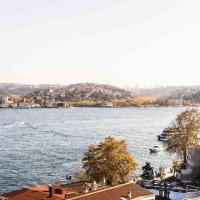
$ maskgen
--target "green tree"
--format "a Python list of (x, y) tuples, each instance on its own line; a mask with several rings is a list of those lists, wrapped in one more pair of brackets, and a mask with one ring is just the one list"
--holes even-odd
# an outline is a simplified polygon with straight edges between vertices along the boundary
[(141, 176), (144, 180), (152, 180), (154, 177), (154, 168), (152, 167), (150, 162), (146, 162), (146, 163), (142, 168), (143, 172)]
[(200, 129), (200, 112), (196, 109), (186, 109), (186, 110), (179, 114), (175, 120), (170, 127), (173, 131), (174, 132), (170, 134), (169, 139), (166, 143), (166, 150), (171, 153), (176, 153), (182, 157), (183, 158), (183, 162), (186, 163), (186, 156), (187, 148), (191, 146), (196, 146), (198, 143), (198, 132)]
[(130, 178), (134, 170), (136, 170), (137, 164), (136, 162), (128, 151), (128, 148), (126, 143), (125, 140), (117, 140), (113, 137), (109, 136), (109, 137), (105, 138), (105, 140), (97, 145), (90, 145), (82, 160), (83, 162), (83, 167), (87, 176), (90, 181), (96, 180), (97, 181), (103, 181), (103, 179), (106, 179), (107, 183), (113, 185), (113, 184), (124, 183), (130, 180)]

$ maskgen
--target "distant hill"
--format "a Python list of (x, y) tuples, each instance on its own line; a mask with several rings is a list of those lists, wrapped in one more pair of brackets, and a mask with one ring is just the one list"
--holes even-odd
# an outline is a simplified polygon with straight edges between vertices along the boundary
[(97, 99), (108, 98), (120, 98), (124, 97), (124, 98), (133, 96), (132, 95), (132, 93), (118, 87), (112, 86), (107, 84), (85, 83), (80, 83), (68, 85), (51, 85), (47, 84), (41, 85), (27, 85), (11, 83), (0, 83), (0, 94), (21, 95), (31, 95), (29, 94), (41, 96), (49, 95), (49, 90), (53, 90), (53, 93), (51, 93), (52, 98), (60, 97), (73, 99), (76, 98), (92, 98)]
[(51, 88), (54, 92), (50, 95), (54, 98), (62, 98), (75, 99), (84, 98), (103, 99), (124, 98), (136, 96), (142, 96), (159, 98), (163, 98), (170, 97), (168, 98), (178, 99), (182, 98), (187, 100), (191, 100), (200, 102), (200, 86), (173, 86), (153, 88), (126, 88), (124, 89), (110, 85), (106, 84), (86, 83), (80, 83), (68, 85), (55, 85), (51, 84), (31, 85), (27, 85), (12, 83), (0, 83), (0, 95), (4, 94), (17, 95), (29, 95), (29, 94), (41, 96), (49, 95), (48, 92)]
[(200, 92), (200, 86), (170, 86), (166, 87), (150, 88), (133, 88), (128, 90), (132, 92), (136, 95), (139, 96), (147, 96), (161, 98), (170, 97), (176, 99), (178, 99), (182, 97), (185, 98), (187, 97), (189, 99), (193, 97), (194, 94), (194, 97), (196, 93)]
[(26, 85), (14, 83), (0, 83), (0, 92), (1, 96), (2, 94), (19, 95), (25, 95), (33, 92), (39, 89), (45, 89), (54, 88), (58, 88), (62, 86), (58, 85), (50, 85), (46, 84), (42, 85)]
[(47, 96), (56, 99), (70, 100), (79, 99), (92, 99), (99, 100), (106, 99), (123, 98), (132, 97), (132, 93), (121, 88), (105, 84), (87, 83), (76, 83), (78, 84), (73, 84), (66, 86), (61, 86), (58, 88), (45, 89), (39, 89), (35, 90), (32, 95), (35, 96), (39, 96), (43, 97)]

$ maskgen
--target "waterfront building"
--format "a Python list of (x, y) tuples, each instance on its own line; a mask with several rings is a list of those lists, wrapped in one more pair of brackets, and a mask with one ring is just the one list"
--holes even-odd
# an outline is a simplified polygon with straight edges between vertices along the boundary
[(181, 182), (187, 184), (192, 182), (192, 178), (193, 170), (195, 169), (199, 169), (200, 167), (200, 147), (191, 147), (187, 149), (187, 160), (185, 164), (185, 169), (183, 169), (182, 168), (181, 173), (178, 173), (179, 179), (180, 177)]
[(47, 103), (47, 108), (53, 108), (54, 101), (53, 100), (49, 100)]
[(13, 104), (13, 101), (11, 97), (7, 95), (2, 95), (4, 96), (1, 96), (0, 100), (2, 104), (7, 104), (10, 105), (8, 104)]

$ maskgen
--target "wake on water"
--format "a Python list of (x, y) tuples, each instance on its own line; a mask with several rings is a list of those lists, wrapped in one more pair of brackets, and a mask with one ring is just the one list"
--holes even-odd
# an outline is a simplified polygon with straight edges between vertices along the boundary
[(5, 123), (1, 123), (0, 126), (7, 129), (18, 128), (22, 129), (23, 128), (29, 128), (35, 130), (37, 129), (40, 133), (41, 132), (48, 134), (52, 134), (53, 136), (67, 138), (74, 138), (79, 137), (77, 138), (83, 137), (84, 139), (84, 136), (76, 135), (74, 135), (67, 133), (67, 130), (65, 133), (55, 130), (51, 129), (49, 130), (45, 130), (41, 128), (35, 126), (27, 122), (23, 121), (14, 121), (16, 122)]
[(34, 129), (36, 129), (38, 128), (34, 126), (27, 122), (23, 121), (16, 121), (16, 122), (2, 123), (0, 125), (1, 126), (4, 128), (11, 128), (16, 127), (21, 128), (26, 127)]

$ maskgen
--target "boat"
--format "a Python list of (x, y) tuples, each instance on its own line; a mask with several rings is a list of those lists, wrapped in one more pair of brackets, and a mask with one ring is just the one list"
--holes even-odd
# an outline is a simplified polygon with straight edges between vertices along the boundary
[(14, 108), (17, 109), (30, 109), (31, 107), (31, 105), (24, 103), (20, 103)]
[(171, 134), (165, 133), (164, 132), (162, 133), (161, 134), (156, 137), (158, 137), (158, 141), (163, 141), (164, 142), (168, 140), (170, 135)]
[(150, 153), (157, 153), (163, 151), (163, 146), (158, 145), (154, 146), (154, 147), (149, 149), (150, 151)]
[(171, 128), (167, 127), (168, 128), (165, 128), (161, 134), (156, 137), (158, 137), (158, 141), (162, 141), (165, 142), (169, 139), (170, 135), (174, 132)]
[(113, 108), (113, 103), (111, 102), (107, 102), (107, 103), (102, 105), (102, 107), (107, 108)]

